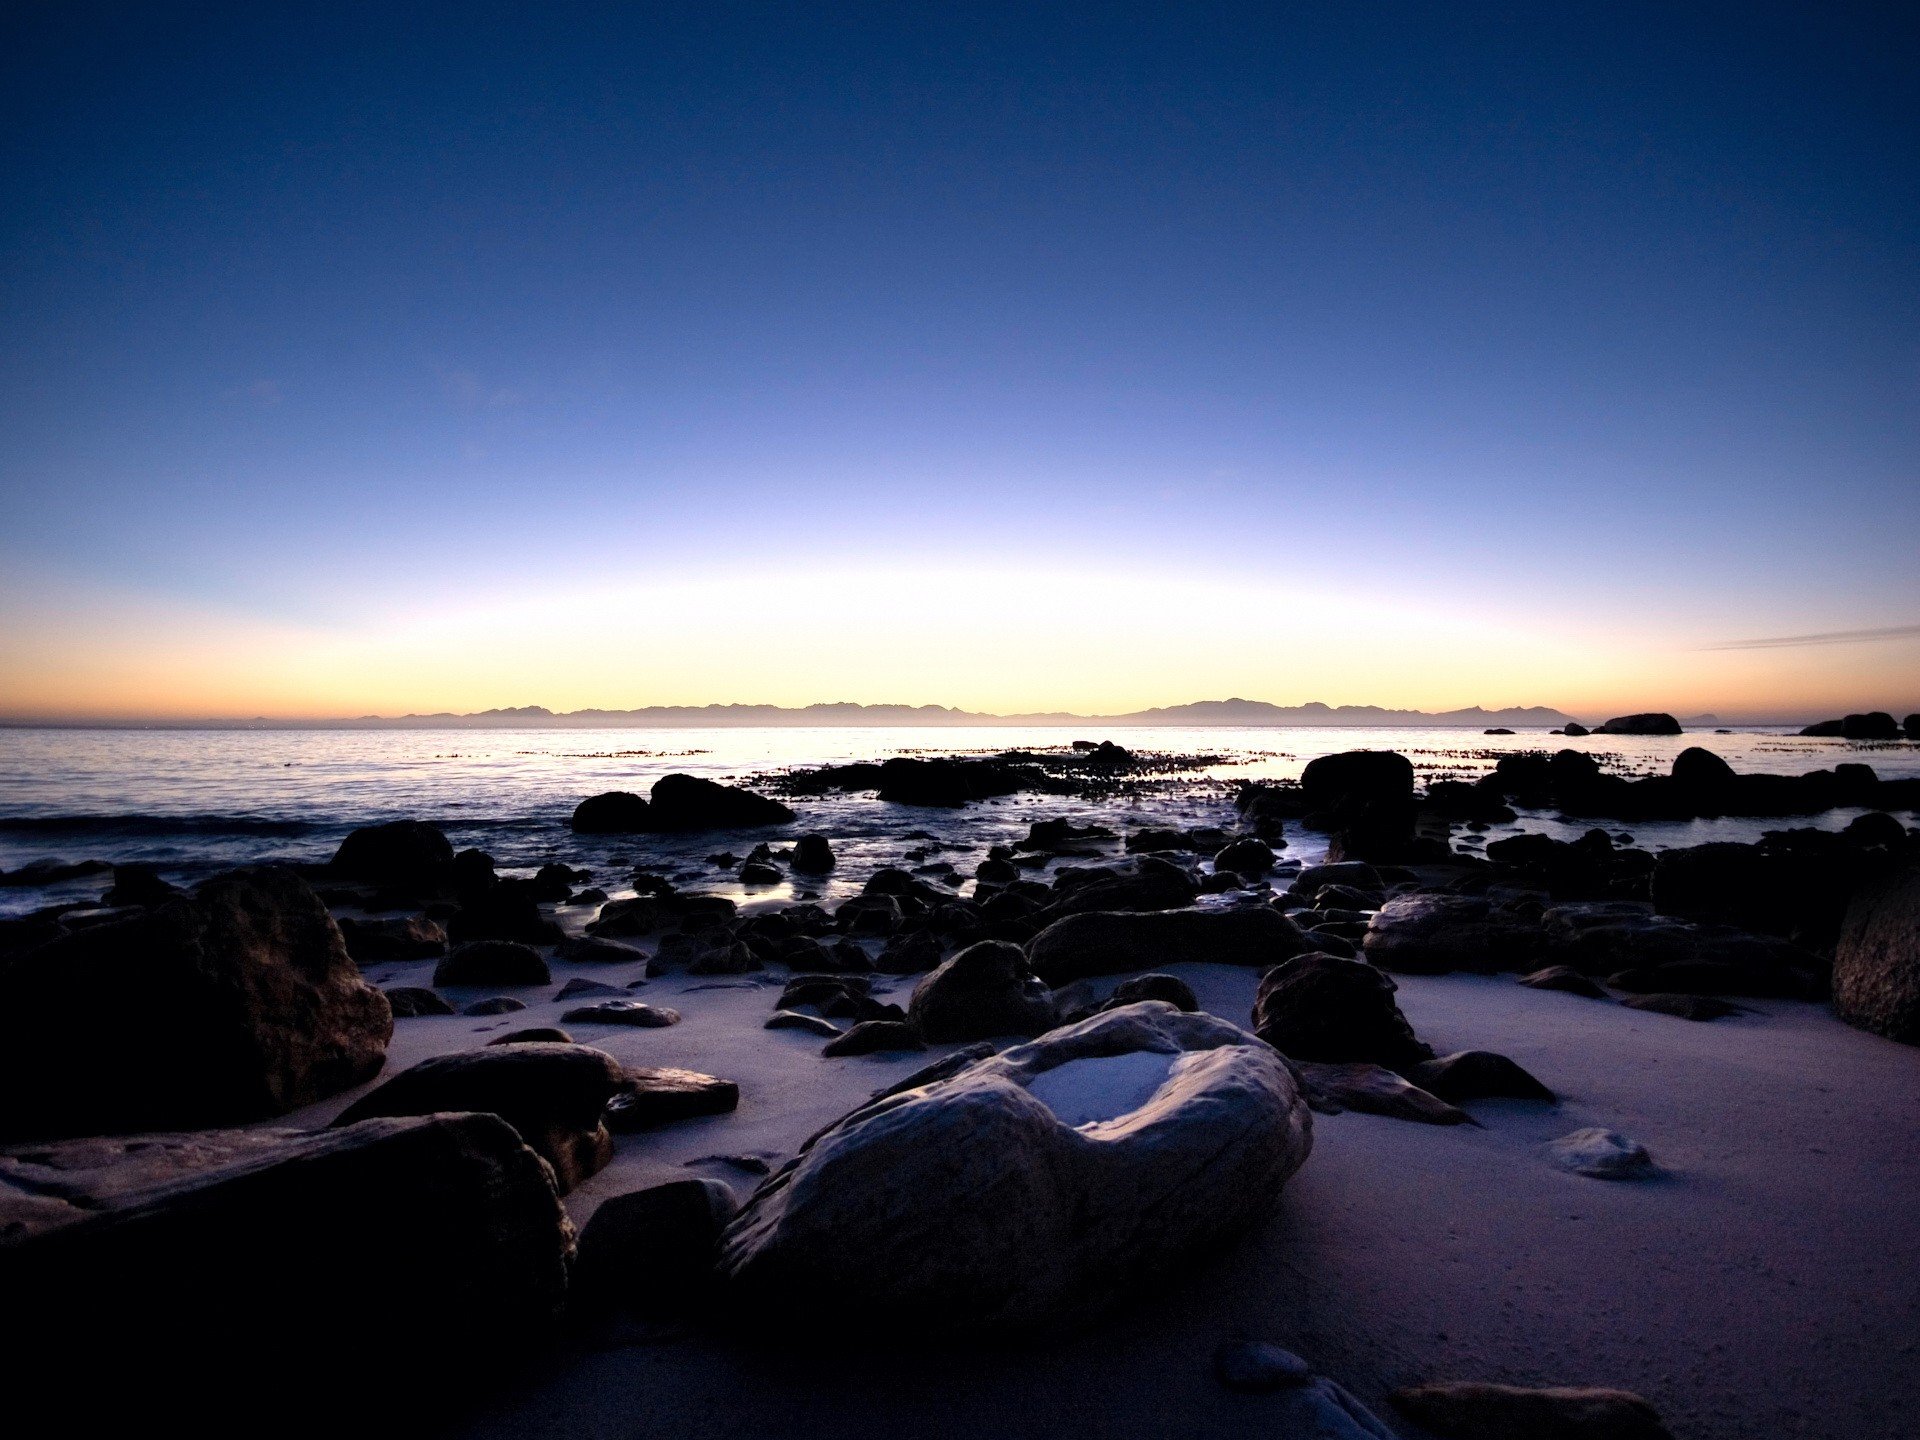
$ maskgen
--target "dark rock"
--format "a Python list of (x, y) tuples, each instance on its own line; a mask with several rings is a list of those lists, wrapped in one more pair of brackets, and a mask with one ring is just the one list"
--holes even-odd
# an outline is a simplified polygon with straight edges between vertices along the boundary
[(790, 1009), (779, 1009), (765, 1023), (763, 1028), (771, 1030), (798, 1030), (830, 1039), (838, 1039), (845, 1033), (841, 1027), (822, 1017)]
[(1098, 1009), (1105, 1011), (1148, 1000), (1161, 1001), (1185, 1012), (1196, 1012), (1201, 1008), (1196, 995), (1186, 982), (1171, 975), (1151, 973), (1124, 980)]
[[(189, 896), (63, 935), (11, 959), (0, 973), (0, 1133), (8, 1138), (147, 1130), (166, 1126), (236, 1124), (284, 1113), (371, 1078), (381, 1067), (393, 1026), (388, 1000), (363, 980), (327, 910), (302, 879), (283, 867), (216, 875)], [(84, 1017), (85, 1043), (77, 1043), (68, 1019)]]
[(600, 794), (580, 802), (571, 817), (571, 829), (580, 834), (609, 834), (646, 833), (654, 828), (648, 802), (637, 794), (617, 791)]
[(604, 1120), (609, 1129), (617, 1133), (632, 1133), (689, 1119), (728, 1113), (738, 1108), (739, 1088), (735, 1082), (683, 1068), (641, 1068), (628, 1069), (629, 1088), (611, 1099)]
[(589, 1314), (622, 1311), (653, 1319), (676, 1316), (694, 1308), (711, 1282), (720, 1235), (738, 1209), (732, 1190), (718, 1180), (692, 1177), (608, 1198), (596, 1209), (581, 1236), (569, 1303)]
[(776, 866), (751, 860), (742, 865), (739, 875), (742, 884), (760, 886), (778, 884), (785, 878)]
[(1681, 752), (1673, 763), (1671, 775), (1676, 785), (1710, 803), (1730, 793), (1738, 783), (1738, 775), (1724, 759), (1701, 747), (1689, 747)]
[(1892, 740), (1901, 738), (1903, 728), (1887, 711), (1850, 714), (1841, 719), (1811, 725), (1798, 732), (1803, 736), (1830, 737), (1857, 740)]
[(1275, 861), (1274, 849), (1265, 842), (1255, 837), (1243, 837), (1222, 848), (1212, 857), (1217, 870), (1225, 870), (1252, 879), (1261, 878), (1272, 871)]
[(585, 936), (571, 936), (559, 943), (554, 950), (555, 958), (572, 963), (611, 964), (637, 964), (645, 961), (646, 955), (638, 948), (613, 940), (591, 935)]
[(978, 1040), (1005, 1035), (1033, 1036), (1052, 1028), (1057, 1016), (1047, 986), (1032, 973), (1020, 946), (988, 939), (964, 949), (919, 981), (908, 1005), (908, 1019), (925, 1040), (937, 1043)]
[(494, 1016), (518, 1012), (527, 1008), (526, 1002), (512, 997), (496, 996), (475, 1001), (467, 1005), (461, 1012), (468, 1016), (481, 1017)]
[(1524, 1389), (1507, 1385), (1466, 1382), (1449, 1382), (1405, 1387), (1392, 1393), (1392, 1402), (1413, 1421), (1449, 1440), (1673, 1440), (1654, 1408), (1638, 1396), (1625, 1391), (1591, 1388)]
[(860, 1022), (824, 1048), (822, 1054), (827, 1057), (860, 1056), (881, 1053), (924, 1050), (925, 1046), (916, 1030), (909, 1024), (901, 1021), (874, 1020)]
[(521, 1044), (573, 1044), (574, 1040), (570, 1033), (556, 1026), (531, 1026), (504, 1033), (487, 1041), (490, 1046)]
[(330, 870), (341, 877), (412, 892), (438, 890), (451, 882), (455, 852), (443, 832), (433, 825), (415, 820), (401, 820), (354, 830), (345, 838), (328, 864)]
[(1550, 953), (1588, 974), (1611, 974), (1608, 983), (1619, 989), (1817, 998), (1825, 994), (1825, 968), (1817, 957), (1786, 941), (1722, 925), (1705, 925), (1653, 914), (1647, 906), (1631, 902), (1554, 905), (1543, 913), (1542, 922)]
[(381, 920), (338, 919), (337, 923), (349, 954), (361, 966), (441, 957), (447, 950), (447, 934), (442, 926), (423, 915)]
[(975, 801), (1015, 793), (1028, 788), (1048, 788), (1037, 771), (990, 760), (922, 759), (900, 757), (885, 761), (878, 769), (876, 780), (881, 801), (925, 807), (956, 808)]
[(1386, 1067), (1365, 1063), (1338, 1064), (1302, 1061), (1294, 1065), (1314, 1109), (1327, 1115), (1349, 1111), (1442, 1126), (1474, 1123), (1468, 1114), (1425, 1091)]
[(116, 907), (135, 906), (148, 907), (182, 896), (185, 892), (160, 878), (152, 866), (140, 864), (115, 864), (113, 868), (113, 884), (102, 897), (103, 906)]
[(790, 864), (793, 871), (798, 874), (820, 875), (830, 873), (837, 865), (837, 859), (826, 837), (818, 834), (808, 834), (798, 838), (794, 844)]
[(1597, 1127), (1589, 1127), (1559, 1138), (1547, 1147), (1550, 1158), (1561, 1168), (1596, 1179), (1627, 1181), (1650, 1178), (1657, 1173), (1652, 1157), (1642, 1145), (1619, 1133)]
[(1611, 999), (1606, 989), (1584, 974), (1570, 966), (1562, 964), (1549, 966), (1522, 977), (1519, 983), (1535, 988), (1561, 991), (1595, 999)]
[[(1090, 1315), (1266, 1216), (1281, 1184), (1304, 1162), (1311, 1144), (1311, 1119), (1282, 1058), (1223, 1021), (1147, 1003), (1104, 1014), (859, 1108), (816, 1136), (789, 1165), (762, 1186), (723, 1235), (719, 1268), (731, 1314), (786, 1334), (794, 1322), (883, 1332), (1003, 1334)], [(1121, 1108), (1096, 1138), (1077, 1128), (1089, 1095)], [(1124, 1117), (1151, 1104), (1153, 1124), (1127, 1124)]]
[(1486, 1051), (1461, 1051), (1421, 1063), (1405, 1071), (1406, 1079), (1443, 1100), (1455, 1103), (1484, 1098), (1508, 1098), (1556, 1102), (1554, 1093), (1509, 1057)]
[(1343, 803), (1358, 801), (1403, 804), (1412, 801), (1414, 786), (1412, 763), (1396, 752), (1358, 750), (1317, 757), (1302, 770), (1300, 787), (1308, 803), (1316, 809), (1327, 809)]
[(1311, 948), (1297, 927), (1277, 911), (1263, 907), (1219, 911), (1194, 909), (1139, 912), (1094, 912), (1067, 916), (1048, 925), (1028, 945), (1029, 962), (1037, 975), (1051, 986), (1094, 975), (1154, 970), (1187, 961), (1249, 966), (1271, 966)]
[(1365, 1062), (1401, 1069), (1428, 1059), (1433, 1051), (1419, 1041), (1393, 998), (1397, 988), (1389, 975), (1367, 963), (1321, 954), (1306, 954), (1287, 960), (1262, 976), (1251, 1017), (1258, 1036), (1294, 1060), (1340, 1063)]
[(1199, 892), (1192, 876), (1181, 866), (1152, 855), (1137, 855), (1120, 864), (1084, 868), (1066, 867), (1056, 873), (1054, 889), (1057, 897), (1043, 912), (1048, 919), (1090, 911), (1153, 911), (1177, 909), (1191, 905)]
[(33, 1317), (8, 1341), (8, 1361), (41, 1376), (68, 1374), (79, 1356), (114, 1355), (114, 1382), (133, 1394), (89, 1396), (90, 1423), (125, 1408), (147, 1413), (156, 1395), (193, 1393), (196, 1424), (212, 1433), (248, 1433), (260, 1424), (251, 1396), (292, 1394), (328, 1374), (325, 1392), (299, 1401), (303, 1420), (328, 1401), (363, 1418), (368, 1404), (391, 1416), (386, 1393), (352, 1378), (364, 1370), (369, 1297), (405, 1296), (411, 1354), (437, 1374), (521, 1353), (541, 1342), (562, 1302), (574, 1242), (546, 1166), (498, 1117), (482, 1114), (436, 1114), (320, 1131), (250, 1128), (45, 1143), (0, 1154), (0, 1285), (17, 1315)]
[(425, 987), (405, 986), (384, 990), (393, 1018), (411, 1018), (426, 1016), (456, 1014), (455, 1008), (443, 997), (433, 990)]
[(581, 995), (596, 994), (618, 996), (624, 993), (621, 987), (596, 980), (578, 977), (567, 980), (553, 996), (554, 1001), (568, 1000)]
[(378, 1117), (473, 1111), (498, 1115), (552, 1166), (557, 1187), (563, 1194), (604, 1166), (612, 1156), (612, 1141), (602, 1119), (609, 1100), (629, 1085), (625, 1071), (609, 1054), (586, 1046), (530, 1044), (499, 1047), (438, 1056), (417, 1063), (353, 1103), (334, 1122), (335, 1128)]
[(37, 859), (9, 872), (0, 872), (0, 887), (13, 887), (26, 888), (54, 884), (108, 873), (112, 868), (107, 862), (95, 860), (71, 863), (50, 859)]
[(463, 986), (530, 985), (550, 983), (551, 975), (547, 962), (531, 946), (517, 942), (500, 940), (479, 940), (458, 946), (441, 961), (434, 971), (434, 986)]
[(1631, 994), (1620, 1001), (1623, 1005), (1638, 1010), (1667, 1015), (1691, 1021), (1704, 1022), (1744, 1013), (1743, 1007), (1709, 996), (1674, 993)]
[(1408, 974), (1439, 974), (1457, 970), (1486, 973), (1529, 968), (1539, 955), (1543, 941), (1538, 919), (1478, 897), (1418, 893), (1393, 897), (1375, 914), (1364, 936), (1366, 959), (1382, 968)]
[(1870, 878), (1860, 887), (1847, 910), (1833, 964), (1833, 994), (1835, 1011), (1848, 1023), (1908, 1044), (1920, 1044), (1920, 860)]
[(943, 947), (937, 938), (929, 932), (920, 931), (892, 937), (874, 962), (874, 968), (884, 973), (900, 975), (925, 973), (937, 967), (941, 962)]
[(561, 1015), (562, 1022), (607, 1024), (639, 1028), (664, 1028), (679, 1023), (681, 1017), (678, 1011), (665, 1007), (657, 1007), (633, 999), (604, 1001), (568, 1010)]
[(1590, 734), (1588, 728), (1576, 722), (1569, 722), (1561, 733), (1568, 737), (1584, 737)]
[(1676, 735), (1682, 733), (1682, 728), (1672, 715), (1661, 712), (1645, 712), (1610, 719), (1600, 726), (1596, 727), (1592, 733), (1604, 735)]
[(456, 942), (487, 940), (520, 942), (535, 945), (555, 944), (565, 938), (562, 928), (543, 913), (531, 881), (497, 881), (492, 887), (469, 895), (445, 923), (448, 937)]
[(650, 792), (649, 820), (654, 831), (681, 832), (751, 828), (789, 823), (796, 817), (788, 806), (750, 791), (685, 774), (668, 774), (655, 783)]

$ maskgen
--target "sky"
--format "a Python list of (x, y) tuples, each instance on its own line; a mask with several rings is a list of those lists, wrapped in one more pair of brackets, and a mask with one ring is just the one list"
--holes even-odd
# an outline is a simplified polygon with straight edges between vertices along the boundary
[(1590, 717), (1646, 708), (1764, 719), (1920, 704), (1920, 15), (1892, 5), (781, 5), (128, 7), (26, 0), (0, 18), (0, 719), (277, 716), (839, 700), (1105, 713), (1226, 695), (1426, 708), (1540, 703)]

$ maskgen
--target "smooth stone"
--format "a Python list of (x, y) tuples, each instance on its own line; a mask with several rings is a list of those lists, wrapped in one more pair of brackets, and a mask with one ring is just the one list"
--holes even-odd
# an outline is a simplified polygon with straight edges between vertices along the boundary
[(1589, 1127), (1560, 1138), (1548, 1146), (1551, 1157), (1560, 1167), (1593, 1178), (1609, 1180), (1632, 1180), (1648, 1178), (1657, 1172), (1649, 1152), (1640, 1144), (1618, 1133), (1599, 1127)]

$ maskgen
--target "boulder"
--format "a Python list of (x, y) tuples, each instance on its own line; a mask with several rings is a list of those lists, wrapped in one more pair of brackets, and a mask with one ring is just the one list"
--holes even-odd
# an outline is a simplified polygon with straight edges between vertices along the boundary
[(1196, 1012), (1201, 1008), (1196, 995), (1185, 981), (1167, 974), (1152, 973), (1124, 980), (1099, 1008), (1103, 1010), (1110, 1010), (1147, 1000), (1161, 1001), (1183, 1011)]
[(1054, 881), (1057, 898), (1042, 912), (1045, 919), (1092, 911), (1154, 911), (1179, 909), (1191, 905), (1199, 892), (1193, 878), (1183, 867), (1156, 856), (1141, 854), (1117, 865), (1061, 870)]
[(1524, 911), (1508, 909), (1483, 897), (1418, 893), (1390, 898), (1372, 919), (1362, 941), (1367, 960), (1383, 968), (1409, 974), (1438, 974), (1461, 970), (1484, 974), (1529, 968), (1541, 950), (1542, 938), (1538, 920)]
[(439, 827), (416, 820), (401, 820), (354, 830), (345, 838), (328, 864), (328, 870), (343, 878), (403, 891), (433, 891), (445, 887), (453, 877), (454, 848)]
[(349, 954), (361, 966), (441, 957), (447, 950), (447, 932), (438, 923), (422, 915), (374, 920), (341, 918), (336, 921)]
[(424, 1016), (451, 1015), (457, 1013), (452, 1005), (435, 991), (426, 987), (405, 986), (388, 989), (384, 993), (389, 1003), (390, 1012), (394, 1018), (412, 1018)]
[(1400, 804), (1411, 802), (1414, 790), (1414, 775), (1411, 761), (1396, 752), (1359, 750), (1317, 757), (1308, 763), (1301, 774), (1300, 787), (1307, 802), (1317, 810), (1355, 801)]
[(574, 1036), (558, 1026), (529, 1026), (495, 1036), (486, 1042), (491, 1046), (518, 1044), (574, 1044)]
[(681, 832), (751, 828), (790, 823), (796, 815), (784, 804), (743, 788), (727, 786), (699, 777), (675, 773), (663, 777), (651, 788), (649, 820), (654, 831)]
[(1901, 738), (1902, 726), (1888, 712), (1867, 712), (1850, 714), (1838, 720), (1822, 722), (1806, 727), (1799, 733), (1803, 736), (1842, 738), (1854, 740), (1892, 740)]
[(613, 1097), (606, 1110), (605, 1123), (615, 1133), (637, 1132), (692, 1118), (728, 1113), (738, 1108), (739, 1090), (737, 1083), (686, 1069), (640, 1067), (627, 1070), (628, 1088)]
[(547, 984), (552, 975), (545, 959), (529, 945), (508, 940), (478, 940), (459, 945), (442, 960), (434, 971), (433, 985), (485, 986)]
[(371, 1078), (383, 1064), (393, 1020), (387, 998), (363, 979), (325, 907), (300, 876), (282, 867), (215, 875), (196, 891), (121, 919), (76, 929), (11, 958), (0, 976), (0, 1139), (124, 1132), (174, 1127), (237, 1124), (279, 1115)]
[(579, 803), (571, 818), (571, 829), (580, 834), (608, 834), (645, 833), (654, 829), (648, 802), (635, 793), (616, 791), (593, 796)]
[(555, 959), (573, 963), (608, 964), (642, 964), (647, 958), (644, 952), (633, 946), (618, 941), (590, 935), (568, 937), (554, 948)]
[(561, 1015), (562, 1022), (606, 1024), (637, 1028), (665, 1028), (680, 1023), (680, 1012), (670, 1008), (653, 1006), (633, 999), (613, 999), (571, 1009)]
[(1033, 1036), (1053, 1027), (1056, 1009), (1047, 986), (1033, 974), (1021, 947), (1004, 941), (986, 940), (965, 948), (927, 975), (915, 987), (908, 1006), (908, 1020), (925, 1040), (936, 1043), (979, 1040), (1004, 1035)]
[(1589, 998), (1605, 1000), (1611, 998), (1605, 988), (1578, 970), (1563, 963), (1543, 968), (1520, 978), (1519, 983), (1538, 989), (1557, 990)]
[(1094, 1313), (1263, 1216), (1311, 1148), (1311, 1118), (1283, 1058), (1230, 1024), (1149, 1002), (1103, 1014), (862, 1107), (827, 1128), (761, 1187), (722, 1237), (719, 1265), (733, 1313), (755, 1324), (829, 1323), (874, 1333), (945, 1331), (981, 1334), (1033, 1328)]
[(1850, 1024), (1908, 1044), (1920, 1044), (1920, 859), (1863, 883), (1848, 907), (1833, 964), (1833, 995), (1836, 1013)]
[(1027, 947), (1030, 964), (1043, 981), (1055, 986), (1093, 975), (1155, 970), (1180, 962), (1203, 962), (1247, 966), (1269, 966), (1312, 949), (1296, 925), (1273, 909), (1262, 907), (1227, 910), (1188, 909), (1140, 912), (1090, 912), (1059, 918), (1036, 935)]
[(1390, 1397), (1395, 1406), (1420, 1425), (1449, 1440), (1673, 1440), (1654, 1408), (1636, 1394), (1612, 1389), (1561, 1387), (1531, 1389), (1478, 1382), (1446, 1382), (1400, 1388)]
[(574, 1236), (545, 1165), (499, 1118), (479, 1113), (381, 1119), (322, 1132), (257, 1128), (68, 1140), (0, 1151), (0, 1285), (16, 1315), (33, 1317), (9, 1341), (8, 1363), (46, 1377), (112, 1357), (112, 1382), (85, 1399), (92, 1420), (123, 1406), (151, 1420), (155, 1395), (192, 1393), (196, 1418), (224, 1434), (233, 1411), (246, 1415), (245, 1434), (262, 1423), (250, 1400), (299, 1394), (302, 1419), (329, 1402), (357, 1416), (391, 1413), (390, 1373), (367, 1362), (369, 1307), (389, 1296), (404, 1317), (411, 1361), (438, 1375), (447, 1366), (481, 1365), (536, 1344), (549, 1328), (564, 1297)]
[(808, 834), (798, 838), (794, 844), (790, 864), (795, 874), (819, 875), (829, 873), (836, 867), (837, 859), (826, 837), (818, 834)]
[(569, 1303), (588, 1315), (622, 1310), (648, 1319), (675, 1316), (695, 1306), (710, 1283), (720, 1236), (739, 1206), (732, 1191), (718, 1180), (691, 1177), (608, 1198), (595, 1210), (580, 1237)]
[(1472, 1050), (1458, 1052), (1423, 1062), (1405, 1071), (1406, 1079), (1430, 1093), (1453, 1104), (1482, 1098), (1509, 1098), (1555, 1103), (1557, 1096), (1529, 1072), (1508, 1057), (1492, 1052)]
[(1272, 870), (1276, 859), (1273, 847), (1257, 837), (1243, 837), (1220, 849), (1212, 858), (1217, 871), (1227, 871), (1249, 879), (1257, 879), (1266, 875)]
[(602, 1120), (609, 1101), (630, 1083), (618, 1062), (603, 1052), (583, 1045), (526, 1044), (441, 1055), (421, 1061), (355, 1101), (333, 1123), (338, 1127), (377, 1117), (427, 1115), (445, 1112), (487, 1112), (501, 1117), (552, 1166), (557, 1189), (563, 1194), (604, 1166), (612, 1155), (612, 1140)]
[(1389, 975), (1367, 963), (1313, 952), (1289, 959), (1262, 976), (1251, 1017), (1257, 1035), (1293, 1060), (1340, 1063), (1367, 1062), (1401, 1069), (1429, 1059), (1433, 1051), (1419, 1041), (1393, 998), (1397, 988)]

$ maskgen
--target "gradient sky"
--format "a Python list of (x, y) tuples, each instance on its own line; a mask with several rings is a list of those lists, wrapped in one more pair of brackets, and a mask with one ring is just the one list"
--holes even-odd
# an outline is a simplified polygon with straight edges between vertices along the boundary
[(1920, 704), (1920, 22), (1900, 5), (780, 5), (143, 7), (19, 3), (0, 28), (0, 716), (277, 715), (834, 699), (1108, 711), (1220, 695), (1415, 706), (1548, 703), (1584, 715), (1646, 707), (1766, 718)]

